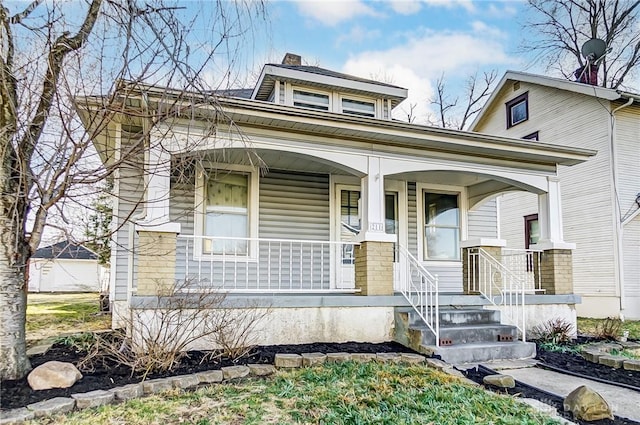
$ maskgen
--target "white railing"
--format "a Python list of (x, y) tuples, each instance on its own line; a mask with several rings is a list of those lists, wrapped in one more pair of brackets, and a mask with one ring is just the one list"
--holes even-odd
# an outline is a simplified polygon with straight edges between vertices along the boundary
[(518, 277), (520, 281), (524, 282), (525, 286), (526, 293), (544, 293), (545, 291), (541, 285), (541, 278), (540, 267), (542, 256), (544, 251), (539, 250), (502, 248), (500, 262), (509, 270)]
[(309, 240), (269, 239), (257, 238), (207, 237), (188, 235), (178, 235), (176, 251), (176, 280), (188, 279), (194, 282), (194, 287), (213, 287), (234, 292), (333, 292), (338, 291), (355, 292), (354, 249), (357, 244), (352, 242), (336, 242)]
[(481, 248), (468, 248), (468, 286), (471, 291), (478, 292), (494, 305), (500, 308), (502, 318), (506, 317), (506, 322), (517, 327), (521, 334), (522, 340), (526, 341), (526, 331), (525, 301), (526, 285), (517, 274), (510, 271), (507, 267)]
[(438, 276), (430, 273), (426, 269), (406, 248), (398, 245), (398, 252), (400, 260), (400, 264), (406, 263), (406, 271), (398, 273), (397, 278), (401, 279), (397, 287), (399, 287), (403, 295), (426, 325), (434, 333), (436, 346), (439, 346), (439, 314), (438, 291)]

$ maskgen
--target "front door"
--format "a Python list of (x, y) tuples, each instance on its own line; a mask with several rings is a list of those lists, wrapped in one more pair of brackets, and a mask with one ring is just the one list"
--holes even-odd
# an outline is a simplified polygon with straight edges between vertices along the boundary
[[(360, 187), (355, 185), (336, 185), (336, 198), (338, 209), (335, 232), (339, 241), (344, 243), (336, 251), (336, 272), (336, 289), (351, 289), (355, 287), (354, 276), (354, 262), (355, 258), (354, 245), (349, 244), (356, 240), (361, 228), (360, 209)], [(385, 193), (385, 232), (397, 236), (394, 245), (394, 281), (398, 282), (402, 268), (399, 264), (400, 258), (397, 245), (406, 239), (406, 224), (400, 217), (406, 217), (406, 202), (401, 202), (405, 199), (404, 185), (400, 182), (389, 182), (385, 186), (389, 189)]]

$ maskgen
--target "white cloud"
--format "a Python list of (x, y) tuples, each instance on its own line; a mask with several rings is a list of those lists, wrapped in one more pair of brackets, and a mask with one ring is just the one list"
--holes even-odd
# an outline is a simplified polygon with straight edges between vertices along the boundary
[(462, 7), (470, 12), (475, 12), (475, 7), (472, 0), (421, 0), (425, 3), (430, 6), (434, 6), (451, 8), (456, 7)]
[(328, 1), (304, 0), (296, 2), (299, 12), (303, 15), (318, 21), (327, 26), (334, 26), (342, 22), (350, 20), (356, 17), (364, 15), (371, 16), (376, 16), (380, 15), (361, 0), (346, 0)]
[[(366, 78), (371, 78), (376, 75), (391, 75), (394, 80), (386, 82), (407, 88), (409, 96), (400, 108), (408, 109), (410, 104), (416, 104), (415, 115), (423, 120), (429, 113), (428, 99), (432, 97), (434, 81), (444, 73), (452, 93), (461, 87), (466, 77), (481, 68), (500, 68), (517, 63), (516, 59), (507, 55), (501, 42), (484, 33), (467, 32), (438, 32), (427, 30), (408, 39), (405, 43), (386, 50), (373, 50), (362, 52), (351, 57), (344, 66), (344, 72)], [(400, 112), (399, 119), (407, 119)]]
[(492, 36), (496, 38), (506, 38), (507, 34), (503, 31), (495, 27), (490, 26), (485, 23), (481, 21), (474, 21), (471, 25), (474, 32), (481, 34), (486, 37), (487, 36)]
[(417, 13), (421, 9), (421, 5), (420, 0), (390, 0), (390, 6), (396, 13), (404, 15), (409, 15)]
[(500, 18), (509, 18), (515, 16), (518, 12), (517, 8), (512, 5), (513, 4), (505, 3), (500, 7), (494, 3), (490, 3), (486, 10), (488, 16)]
[(376, 29), (372, 29), (358, 25), (352, 28), (349, 32), (342, 35), (337, 38), (336, 43), (338, 46), (344, 43), (351, 44), (356, 44), (377, 39), (382, 35), (381, 31)]

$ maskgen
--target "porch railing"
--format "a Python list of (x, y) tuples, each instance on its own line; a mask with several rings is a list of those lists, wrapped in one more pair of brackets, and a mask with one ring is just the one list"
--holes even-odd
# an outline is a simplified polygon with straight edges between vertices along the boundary
[(544, 293), (545, 291), (541, 285), (541, 271), (540, 267), (541, 261), (544, 251), (539, 250), (502, 248), (500, 262), (513, 273), (517, 275), (520, 280), (525, 283), (525, 291), (528, 293)]
[(483, 249), (477, 247), (468, 249), (468, 283), (470, 290), (478, 292), (495, 306), (499, 307), (506, 322), (517, 327), (524, 342), (526, 339), (526, 317), (525, 303), (526, 283), (517, 275)]
[(189, 235), (178, 235), (176, 251), (176, 280), (188, 279), (194, 282), (193, 287), (213, 287), (234, 292), (307, 292), (337, 291), (354, 292), (354, 249), (357, 244), (352, 242), (340, 242), (258, 238), (208, 237)]
[(439, 346), (439, 314), (438, 291), (438, 276), (430, 273), (404, 246), (397, 245), (397, 252), (401, 260), (400, 263), (406, 263), (406, 271), (400, 271), (399, 276), (395, 277), (400, 280), (399, 287), (403, 295), (411, 305), (415, 311), (435, 336), (436, 346)]

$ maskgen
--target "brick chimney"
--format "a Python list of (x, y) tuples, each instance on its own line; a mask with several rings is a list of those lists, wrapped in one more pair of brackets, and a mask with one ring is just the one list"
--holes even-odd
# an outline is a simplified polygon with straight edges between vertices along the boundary
[(301, 56), (299, 55), (294, 54), (290, 53), (286, 53), (282, 61), (282, 64), (286, 65), (290, 65), (301, 66)]

